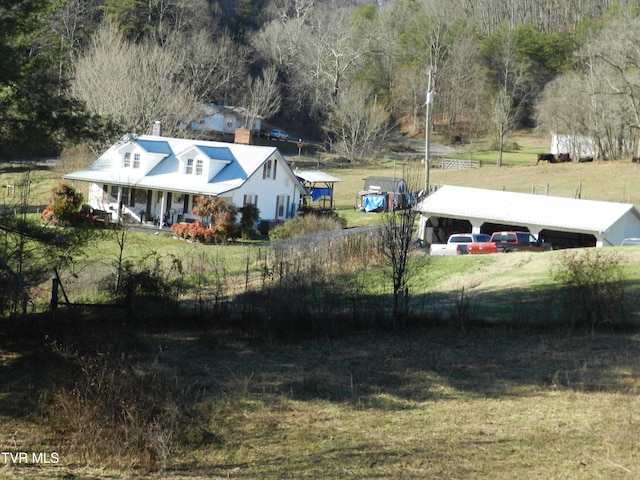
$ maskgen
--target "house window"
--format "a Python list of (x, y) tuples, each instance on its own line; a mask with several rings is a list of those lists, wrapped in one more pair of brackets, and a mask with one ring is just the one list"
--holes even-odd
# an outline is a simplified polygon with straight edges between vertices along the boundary
[(118, 196), (119, 187), (116, 185), (112, 185), (111, 188), (111, 195), (110, 193), (109, 203), (113, 203), (117, 202)]
[(130, 189), (127, 187), (122, 187), (121, 200), (121, 205), (125, 206), (129, 205), (130, 195)]
[(131, 164), (131, 154), (130, 152), (126, 152), (124, 155), (124, 168), (130, 168)]
[(188, 158), (186, 162), (186, 165), (185, 174), (189, 175), (193, 174), (193, 170), (194, 160), (193, 158)]
[(280, 195), (277, 197), (276, 208), (276, 217), (277, 219), (281, 218), (285, 218), (288, 210), (289, 197), (284, 195)]
[(267, 160), (264, 165), (263, 168), (263, 179), (266, 179), (271, 178), (272, 160)]
[(140, 155), (139, 153), (135, 153), (134, 156), (133, 164), (133, 168), (136, 169), (140, 168)]
[(259, 195), (251, 194), (245, 194), (243, 200), (243, 206), (252, 205), (256, 205), (257, 207), (258, 196)]
[(201, 176), (203, 173), (203, 160), (201, 159), (197, 159), (196, 163), (196, 167), (195, 174)]
[(229, 129), (233, 128), (233, 118), (231, 117), (226, 117), (226, 125), (227, 129)]

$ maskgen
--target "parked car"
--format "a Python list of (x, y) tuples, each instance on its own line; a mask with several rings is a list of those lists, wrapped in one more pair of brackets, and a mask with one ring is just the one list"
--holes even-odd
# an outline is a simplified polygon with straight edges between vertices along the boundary
[(288, 141), (289, 137), (288, 133), (286, 131), (277, 129), (274, 129), (269, 132), (269, 139), (273, 140)]
[(621, 242), (621, 246), (636, 246), (640, 245), (640, 238), (626, 238)]
[(551, 245), (545, 243), (537, 239), (535, 236), (528, 232), (510, 231), (504, 232), (494, 232), (489, 242), (477, 243), (472, 243), (467, 246), (467, 253), (472, 254), (483, 254), (500, 252), (533, 251), (546, 251), (551, 249)]
[(489, 242), (491, 237), (487, 234), (459, 233), (450, 236), (446, 244), (432, 244), (430, 247), (430, 254), (434, 256), (444, 256), (466, 254), (467, 252), (467, 245), (471, 243), (476, 243)]

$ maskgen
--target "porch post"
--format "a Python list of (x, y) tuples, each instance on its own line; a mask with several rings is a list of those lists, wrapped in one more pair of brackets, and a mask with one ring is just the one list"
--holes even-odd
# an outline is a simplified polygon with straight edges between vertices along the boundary
[(122, 204), (122, 186), (118, 186), (117, 205), (117, 213), (116, 211), (117, 219), (117, 225), (121, 225)]
[(161, 229), (162, 229), (164, 225), (165, 207), (165, 192), (162, 192), (158, 191), (158, 194), (162, 193), (162, 199), (160, 212), (159, 227)]

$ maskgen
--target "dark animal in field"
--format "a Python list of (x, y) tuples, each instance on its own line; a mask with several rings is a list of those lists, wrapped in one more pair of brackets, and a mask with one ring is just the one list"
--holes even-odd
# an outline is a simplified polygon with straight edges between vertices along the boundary
[(552, 162), (554, 159), (554, 155), (550, 153), (546, 154), (538, 154), (537, 159), (537, 163), (538, 165), (541, 161), (548, 162)]
[(547, 154), (538, 154), (537, 161), (537, 165), (542, 161), (550, 163), (562, 163), (571, 162), (570, 154), (566, 153), (553, 154), (549, 153)]
[(593, 162), (594, 158), (591, 156), (587, 156), (589, 157), (580, 157), (578, 161), (580, 162), (578, 163), (584, 163)]

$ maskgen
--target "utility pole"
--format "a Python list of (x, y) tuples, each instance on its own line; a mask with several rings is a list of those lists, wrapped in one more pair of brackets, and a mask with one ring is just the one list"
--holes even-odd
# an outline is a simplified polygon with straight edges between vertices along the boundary
[(430, 155), (430, 141), (432, 117), (432, 106), (434, 101), (435, 93), (432, 88), (433, 77), (431, 68), (428, 69), (428, 87), (426, 95), (426, 114), (425, 137), (425, 156), (424, 160), (425, 168), (425, 195), (429, 195), (429, 185), (430, 181), (429, 177), (430, 173), (429, 163)]

